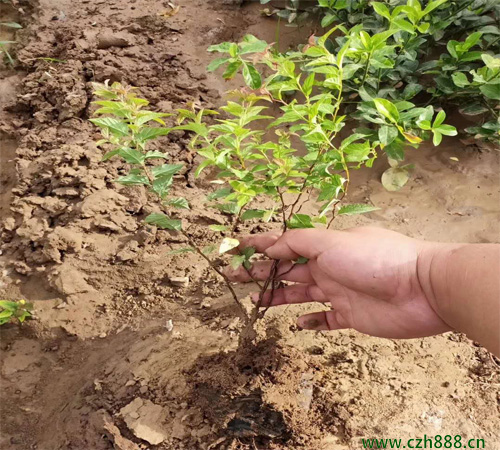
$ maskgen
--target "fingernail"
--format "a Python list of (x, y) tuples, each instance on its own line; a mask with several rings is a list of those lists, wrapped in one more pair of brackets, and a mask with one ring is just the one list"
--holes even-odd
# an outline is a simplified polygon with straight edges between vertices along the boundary
[(274, 246), (272, 246), (268, 248), (264, 251), (265, 255), (271, 259), (275, 259), (275, 257), (273, 249)]
[(253, 303), (257, 303), (259, 300), (260, 295), (257, 293), (253, 293), (255, 294), (251, 294), (251, 299)]
[(318, 328), (321, 324), (320, 320), (314, 319), (299, 319), (298, 322), (299, 327), (303, 328), (304, 329), (313, 330)]

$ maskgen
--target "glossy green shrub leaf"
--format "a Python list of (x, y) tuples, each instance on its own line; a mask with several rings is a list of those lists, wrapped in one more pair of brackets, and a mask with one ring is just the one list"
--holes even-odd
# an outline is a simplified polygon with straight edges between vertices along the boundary
[(255, 67), (251, 64), (246, 63), (243, 67), (243, 76), (246, 84), (253, 89), (259, 89), (262, 85), (262, 79), (260, 74)]
[(396, 106), (387, 99), (380, 98), (376, 98), (372, 101), (374, 101), (377, 111), (387, 119), (392, 122), (396, 124), (398, 123), (400, 117), (399, 112)]
[(500, 83), (496, 84), (486, 84), (482, 86), (480, 86), (480, 90), (483, 94), (486, 97), (490, 99), (496, 100), (500, 100)]

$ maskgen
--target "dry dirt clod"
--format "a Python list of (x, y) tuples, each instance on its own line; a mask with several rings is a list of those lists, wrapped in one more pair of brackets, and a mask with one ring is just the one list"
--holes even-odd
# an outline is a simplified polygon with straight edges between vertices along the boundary
[(112, 47), (128, 47), (134, 45), (135, 40), (135, 36), (130, 33), (124, 31), (118, 32), (106, 31), (101, 32), (97, 37), (97, 49), (106, 49)]
[(63, 264), (58, 271), (54, 272), (54, 275), (51, 280), (51, 284), (61, 295), (71, 295), (79, 293), (91, 292), (95, 290), (85, 281), (84, 275), (75, 268)]
[(155, 404), (149, 400), (144, 400), (138, 396), (130, 403), (121, 409), (119, 414), (136, 437), (144, 440), (153, 445), (157, 445), (161, 443), (167, 438), (163, 423), (167, 412), (160, 406)]
[(103, 431), (104, 433), (113, 444), (116, 450), (140, 450), (138, 445), (122, 436), (118, 427), (114, 424), (112, 419), (108, 413), (104, 410), (98, 410), (92, 418), (92, 423), (94, 427), (98, 430)]

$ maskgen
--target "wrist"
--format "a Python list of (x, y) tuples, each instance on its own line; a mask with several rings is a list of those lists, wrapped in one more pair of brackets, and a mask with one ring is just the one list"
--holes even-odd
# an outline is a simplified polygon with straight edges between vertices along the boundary
[(421, 242), (417, 262), (417, 275), (420, 286), (429, 304), (438, 316), (452, 329), (456, 329), (453, 320), (453, 301), (450, 295), (448, 287), (448, 271), (451, 256), (454, 250), (461, 246), (461, 244), (446, 244), (430, 242)]

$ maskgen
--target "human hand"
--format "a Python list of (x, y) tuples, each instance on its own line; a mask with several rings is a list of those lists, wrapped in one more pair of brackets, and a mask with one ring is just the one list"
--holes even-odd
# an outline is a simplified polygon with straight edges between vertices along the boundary
[[(351, 328), (373, 336), (392, 338), (413, 338), (433, 335), (452, 330), (440, 317), (422, 288), (421, 279), (429, 274), (419, 273), (419, 256), (421, 252), (436, 244), (419, 241), (391, 231), (370, 227), (364, 227), (343, 231), (333, 231), (322, 229), (305, 229), (288, 231), (282, 235), (271, 233), (249, 236), (241, 241), (240, 248), (255, 247), (257, 252), (266, 254), (270, 259), (281, 260), (278, 271), (278, 279), (296, 283), (276, 290), (272, 295), (269, 290), (263, 297), (262, 307), (313, 302), (331, 303), (332, 310), (308, 314), (299, 318), (298, 323), (303, 329), (320, 330), (331, 330)], [(226, 272), (230, 279), (241, 282), (267, 279), (274, 261), (257, 261), (249, 272), (242, 267)], [(300, 256), (310, 260), (306, 264), (293, 264)], [(253, 298), (256, 303), (260, 294), (255, 294)]]

